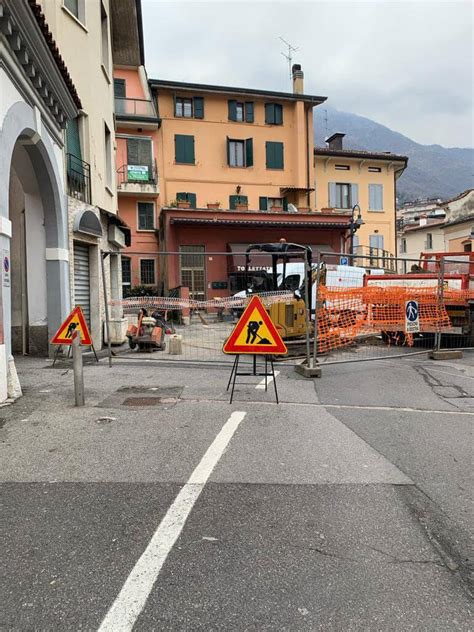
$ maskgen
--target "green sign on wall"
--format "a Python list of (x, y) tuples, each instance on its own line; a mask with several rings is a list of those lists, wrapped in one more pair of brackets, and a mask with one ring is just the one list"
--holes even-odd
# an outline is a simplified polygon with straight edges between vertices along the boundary
[(128, 179), (129, 182), (138, 181), (149, 181), (149, 166), (127, 165)]

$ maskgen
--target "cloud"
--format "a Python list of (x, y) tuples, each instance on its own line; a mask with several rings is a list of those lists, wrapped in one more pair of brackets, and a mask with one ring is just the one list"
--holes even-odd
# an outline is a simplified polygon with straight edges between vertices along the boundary
[(217, 2), (142, 0), (144, 21), (147, 70), (150, 77), (278, 90), (291, 90), (287, 62), (280, 53), (285, 50), (280, 35), (300, 49), (294, 54), (294, 61), (302, 64), (305, 74), (305, 92), (327, 96), (334, 107), (372, 118), (422, 143), (452, 146), (469, 146), (473, 144), (473, 55), (473, 5), (469, 2), (410, 1), (344, 2), (336, 1), (326, 2), (272, 1), (236, 2), (221, 0)]

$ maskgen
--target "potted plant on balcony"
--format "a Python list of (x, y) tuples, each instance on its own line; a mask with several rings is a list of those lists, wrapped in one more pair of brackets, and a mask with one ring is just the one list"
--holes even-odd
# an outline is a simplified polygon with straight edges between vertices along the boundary
[(218, 210), (220, 207), (220, 202), (218, 201), (215, 202), (207, 203), (207, 208), (211, 210)]
[(240, 203), (240, 202), (236, 204), (236, 210), (239, 211), (248, 211), (248, 203)]
[(187, 200), (177, 200), (177, 207), (180, 209), (189, 209), (191, 205), (189, 201)]

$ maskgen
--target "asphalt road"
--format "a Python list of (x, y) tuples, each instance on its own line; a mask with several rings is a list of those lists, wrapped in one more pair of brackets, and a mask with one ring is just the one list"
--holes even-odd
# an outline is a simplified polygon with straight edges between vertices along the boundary
[(37, 361), (25, 360), (17, 365), (26, 388), (24, 398), (0, 411), (1, 532), (0, 630), (113, 630), (342, 630), (347, 631), (470, 630), (472, 617), (468, 558), (472, 534), (472, 423), (474, 419), (474, 356), (467, 353), (462, 361), (434, 362), (421, 357), (324, 367), (322, 379), (310, 381), (283, 367), (277, 379), (281, 405), (273, 404), (273, 394), (251, 384), (239, 386), (233, 406), (228, 405), (226, 370), (167, 366), (150, 361), (119, 361), (111, 371), (104, 363), (85, 367), (87, 407), (72, 408), (72, 374)]

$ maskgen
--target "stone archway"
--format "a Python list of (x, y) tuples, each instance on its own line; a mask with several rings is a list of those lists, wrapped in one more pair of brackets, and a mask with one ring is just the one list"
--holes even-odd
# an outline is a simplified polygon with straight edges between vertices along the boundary
[[(13, 233), (10, 215), (12, 201), (11, 196), (12, 169), (19, 154), (26, 156), (33, 175), (43, 213), (42, 220), (44, 224), (44, 242), (43, 249), (45, 297), (44, 297), (47, 327), (44, 338), (49, 339), (67, 314), (70, 306), (66, 198), (63, 187), (62, 164), (62, 148), (58, 145), (54, 145), (47, 131), (43, 126), (39, 110), (21, 102), (16, 102), (7, 112), (0, 134), (0, 248), (3, 254), (10, 257), (11, 240), (16, 237)], [(12, 288), (7, 285), (3, 289), (3, 315), (5, 346), (7, 358), (11, 356), (12, 300)], [(25, 187), (24, 174), (15, 173), (16, 187)]]

